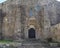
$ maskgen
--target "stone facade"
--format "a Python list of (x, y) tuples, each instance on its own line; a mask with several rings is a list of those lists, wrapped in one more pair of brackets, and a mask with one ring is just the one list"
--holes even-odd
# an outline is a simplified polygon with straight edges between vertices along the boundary
[[(3, 26), (1, 27), (0, 28), (1, 28), (0, 31), (2, 35), (0, 36), (3, 36), (4, 39), (13, 39), (18, 40), (25, 39), (29, 39), (30, 36), (30, 38), (41, 39), (52, 38), (52, 34), (53, 35), (50, 30), (51, 29), (51, 25), (57, 24), (56, 23), (56, 9), (55, 2), (56, 4), (55, 0), (50, 0), (52, 1), (48, 0), (44, 1), (46, 0), (15, 0), (11, 1), (13, 0), (9, 0), (1, 4), (0, 5), (0, 9), (2, 10), (0, 14), (2, 15), (0, 15), (1, 17), (3, 15), (3, 18), (1, 21), (2, 21), (2, 24), (0, 26)], [(34, 33), (31, 33), (35, 35), (32, 37), (31, 36), (30, 30), (31, 32), (33, 31)], [(31, 29), (33, 30), (31, 31), (30, 29)], [(3, 14), (4, 14), (5, 14), (4, 16)]]
[(53, 37), (53, 40), (58, 41), (60, 42), (60, 23), (58, 24), (57, 24), (51, 27), (51, 30), (52, 34), (55, 34), (51, 37)]

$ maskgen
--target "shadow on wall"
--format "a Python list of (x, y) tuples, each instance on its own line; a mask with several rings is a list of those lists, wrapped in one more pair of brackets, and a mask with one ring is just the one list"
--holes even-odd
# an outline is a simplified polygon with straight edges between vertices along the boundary
[(2, 32), (2, 28), (3, 20), (6, 15), (5, 11), (4, 13), (2, 9), (0, 9), (0, 38), (2, 41), (3, 37)]

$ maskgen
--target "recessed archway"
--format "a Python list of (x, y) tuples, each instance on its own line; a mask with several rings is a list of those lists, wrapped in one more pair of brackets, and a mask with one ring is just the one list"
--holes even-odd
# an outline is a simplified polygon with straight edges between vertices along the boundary
[(30, 28), (28, 31), (28, 37), (31, 38), (35, 38), (35, 29), (34, 28)]

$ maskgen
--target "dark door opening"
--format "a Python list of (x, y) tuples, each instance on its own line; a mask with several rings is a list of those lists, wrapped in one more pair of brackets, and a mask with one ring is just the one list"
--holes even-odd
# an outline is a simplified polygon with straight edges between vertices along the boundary
[(32, 27), (31, 30), (30, 28), (28, 34), (29, 38), (35, 38), (35, 31)]

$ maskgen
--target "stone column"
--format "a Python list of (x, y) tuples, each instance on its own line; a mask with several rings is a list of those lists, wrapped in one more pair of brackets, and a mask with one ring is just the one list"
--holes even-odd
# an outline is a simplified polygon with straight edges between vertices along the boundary
[(24, 28), (25, 16), (25, 9), (23, 5), (18, 5), (18, 7), (16, 11), (16, 15), (15, 28), (15, 38), (20, 41), (22, 41), (24, 37), (24, 30), (25, 26)]
[(44, 33), (44, 38), (47, 38), (51, 36), (49, 36), (50, 30), (50, 22), (48, 13), (47, 6), (48, 5), (44, 5), (44, 30), (43, 35)]
[[(16, 11), (15, 20), (15, 26), (14, 33), (14, 37), (15, 39), (20, 41), (21, 39), (21, 21), (20, 23), (21, 18), (20, 20), (21, 15), (20, 8), (18, 7), (16, 7)], [(17, 6), (18, 6), (18, 5), (17, 4)]]
[(2, 39), (2, 24), (3, 20), (2, 15), (2, 9), (0, 9), (0, 39)]
[(5, 12), (4, 13), (2, 9), (0, 9), (0, 39), (3, 39), (3, 30), (2, 32), (3, 28), (3, 20), (6, 15)]

